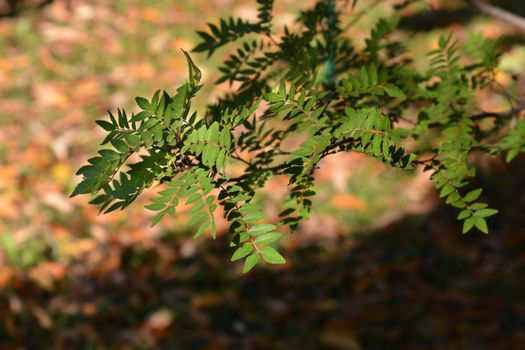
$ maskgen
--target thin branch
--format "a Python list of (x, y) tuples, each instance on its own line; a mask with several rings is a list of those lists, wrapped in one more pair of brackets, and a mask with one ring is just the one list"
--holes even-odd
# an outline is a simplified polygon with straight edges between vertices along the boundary
[(274, 45), (279, 46), (279, 44), (273, 37), (271, 32), (267, 32), (266, 35)]
[(427, 163), (431, 163), (437, 158), (438, 154), (436, 153), (431, 157), (427, 159), (420, 160), (416, 160), (412, 161), (412, 163), (422, 165), (430, 165)]
[(484, 2), (480, 0), (466, 0), (475, 7), (481, 12), (497, 19), (501, 21), (509, 23), (519, 28), (523, 31), (525, 31), (525, 18), (521, 17), (517, 15)]
[[(513, 116), (525, 109), (525, 101), (518, 103), (518, 105), (507, 111), (499, 112), (485, 112), (471, 116), (472, 120), (479, 120), (484, 118), (491, 117), (508, 118)], [(354, 138), (347, 138), (342, 140), (335, 142), (329, 145), (322, 153), (320, 157), (322, 159), (331, 154), (336, 153), (337, 148), (355, 140)], [(280, 170), (286, 169), (289, 165), (288, 163), (283, 163), (270, 167), (249, 169), (255, 172), (259, 172), (268, 171), (274, 174), (278, 174)], [(412, 163), (419, 164), (426, 164), (434, 160), (437, 155), (434, 155), (432, 158), (424, 160), (416, 160)], [(244, 179), (248, 178), (251, 174), (245, 174), (238, 177), (229, 179), (232, 182), (237, 182)], [(377, 131), (375, 132), (382, 134), (385, 132)]]
[(229, 156), (232, 158), (238, 160), (244, 163), (245, 164), (250, 165), (252, 164), (248, 161), (244, 159), (237, 154), (235, 155), (233, 154)]

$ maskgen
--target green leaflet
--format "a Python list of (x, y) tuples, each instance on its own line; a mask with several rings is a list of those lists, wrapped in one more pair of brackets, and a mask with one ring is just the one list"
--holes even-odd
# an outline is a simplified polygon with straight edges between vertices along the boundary
[(512, 161), (520, 152), (525, 152), (525, 120), (521, 119), (523, 120), (518, 120), (514, 128), (510, 130), (506, 136), (501, 142), (499, 147), (501, 151), (505, 151), (507, 152), (505, 160), (508, 162)]
[(200, 81), (202, 77), (202, 74), (200, 70), (194, 63), (192, 59), (188, 53), (186, 51), (182, 50), (186, 58), (188, 64), (189, 70), (189, 83), (192, 88), (197, 86)]
[(283, 264), (286, 262), (285, 260), (280, 253), (279, 253), (273, 248), (268, 246), (261, 249), (260, 253), (263, 259), (267, 262), (271, 264)]
[(244, 263), (243, 269), (243, 273), (247, 273), (248, 272), (255, 266), (256, 266), (259, 261), (261, 256), (260, 255), (259, 253), (254, 253), (249, 256), (246, 259)]
[(235, 261), (243, 258), (250, 254), (253, 250), (253, 246), (250, 244), (247, 243), (242, 246), (236, 249), (231, 258), (231, 261)]
[(271, 243), (279, 239), (282, 235), (281, 233), (277, 232), (268, 232), (270, 233), (266, 233), (259, 236), (255, 239), (254, 243), (258, 245), (263, 245)]
[(199, 169), (187, 172), (167, 184), (167, 189), (158, 193), (158, 197), (154, 198), (152, 203), (145, 208), (158, 212), (153, 220), (152, 225), (156, 224), (167, 214), (174, 215), (176, 207), (182, 199), (186, 198), (186, 204), (191, 205), (190, 213), (191, 217), (189, 224), (198, 228), (194, 236), (198, 237), (207, 230), (210, 230), (213, 238), (216, 238), (216, 228), (214, 220), (214, 212), (216, 208), (216, 204), (214, 204), (215, 197), (209, 193), (215, 188), (207, 176), (205, 171)]
[(215, 122), (208, 126), (203, 124), (199, 127), (194, 129), (188, 136), (185, 141), (182, 150), (184, 152), (191, 152), (201, 157), (203, 165), (209, 168), (214, 168), (221, 172), (223, 171), (228, 159), (230, 155), (230, 149), (232, 145), (231, 127), (225, 127), (221, 129), (219, 123)]
[(235, 235), (231, 245), (237, 247), (232, 256), (232, 261), (239, 260), (245, 258), (243, 272), (249, 271), (260, 261), (261, 253), (265, 248), (269, 247), (268, 244), (273, 243), (283, 235), (275, 231), (277, 226), (267, 223), (257, 223), (263, 220), (268, 216), (262, 212), (262, 207), (254, 203), (250, 203), (251, 196), (238, 196), (243, 189), (237, 186), (233, 186), (222, 190), (219, 196), (225, 209), (225, 216), (231, 223), (229, 231)]

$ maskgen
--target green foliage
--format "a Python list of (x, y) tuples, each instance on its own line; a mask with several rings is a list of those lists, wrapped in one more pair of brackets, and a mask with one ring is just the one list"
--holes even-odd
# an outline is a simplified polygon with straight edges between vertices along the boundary
[(507, 150), (506, 161), (509, 162), (520, 152), (525, 152), (525, 120), (517, 120), (515, 127), (511, 129), (503, 139), (500, 145), (502, 150)]
[[(121, 110), (98, 123), (107, 133), (102, 150), (77, 172), (83, 178), (72, 194), (97, 194), (92, 202), (106, 212), (125, 208), (145, 189), (164, 182), (165, 186), (146, 208), (156, 212), (153, 223), (158, 223), (166, 214), (173, 215), (178, 204), (184, 199), (190, 206), (191, 223), (197, 237), (208, 231), (215, 238), (215, 209), (221, 204), (231, 232), (232, 261), (244, 260), (244, 273), (262, 261), (272, 264), (282, 264), (286, 259), (274, 248), (286, 227), (293, 230), (308, 217), (315, 192), (313, 181), (319, 162), (328, 155), (338, 152), (359, 152), (396, 168), (409, 169), (422, 165), (432, 173), (432, 178), (446, 203), (459, 209), (458, 219), (463, 221), (463, 233), (475, 228), (488, 234), (487, 218), (498, 212), (479, 200), (482, 189), (463, 190), (476, 173), (468, 158), (473, 151), (497, 154), (506, 151), (508, 162), (525, 148), (525, 124), (519, 117), (520, 108), (514, 108), (508, 113), (479, 113), (474, 101), (476, 91), (490, 87), (498, 58), (494, 44), (475, 34), (463, 45), (448, 36), (439, 38), (438, 48), (429, 53), (429, 70), (415, 70), (403, 44), (392, 39), (390, 34), (396, 31), (397, 18), (380, 19), (359, 52), (340, 27), (346, 8), (333, 1), (319, 1), (313, 8), (301, 11), (297, 24), (275, 33), (271, 27), (273, 0), (256, 0), (259, 6), (258, 21), (253, 23), (242, 19), (221, 20), (219, 25), (209, 24), (209, 32), (197, 32), (202, 40), (193, 51), (212, 54), (220, 47), (250, 35), (224, 62), (218, 82), (240, 83), (236, 92), (223, 95), (201, 115), (192, 110), (191, 101), (200, 88), (201, 73), (185, 51), (189, 69), (188, 81), (171, 96), (166, 92), (156, 92), (150, 100), (139, 96), (136, 100), (140, 112), (130, 115)], [(270, 176), (287, 175), (289, 192), (279, 215), (279, 227), (268, 222), (262, 207), (253, 200)], [(233, 165), (245, 166), (244, 174), (232, 178), (228, 169)], [(286, 140), (307, 137), (297, 148), (285, 148)], [(140, 155), (140, 161), (133, 163), (128, 161), (133, 154)], [(496, 122), (482, 125), (486, 118), (493, 118)], [(417, 142), (430, 136), (433, 142)]]

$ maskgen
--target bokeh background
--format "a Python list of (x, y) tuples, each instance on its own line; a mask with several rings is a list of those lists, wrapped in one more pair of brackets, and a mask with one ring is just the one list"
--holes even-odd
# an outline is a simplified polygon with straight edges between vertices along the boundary
[[(316, 176), (318, 191), (311, 219), (283, 241), (283, 250), (289, 262), (284, 266), (259, 268), (243, 276), (239, 264), (229, 262), (228, 236), (224, 232), (216, 241), (206, 238), (193, 241), (184, 206), (178, 216), (150, 229), (152, 214), (142, 207), (159, 188), (151, 191), (125, 211), (100, 216), (87, 197), (67, 198), (78, 181), (75, 172), (95, 152), (103, 134), (93, 121), (106, 118), (107, 111), (122, 107), (134, 110), (135, 95), (151, 96), (157, 88), (173, 92), (188, 72), (180, 48), (189, 50), (197, 44), (194, 32), (226, 15), (256, 18), (257, 3), (250, 0), (10, 0), (0, 0), (0, 349), (196, 349), (211, 350), (234, 349), (525, 349), (525, 162), (522, 156), (509, 166), (497, 159), (472, 156), (479, 170), (476, 183), (486, 188), (484, 198), (501, 213), (490, 220), (491, 235), (474, 232), (462, 236), (455, 210), (441, 206), (426, 173), (394, 171), (358, 155), (346, 154), (326, 158)], [(525, 98), (525, 32), (512, 25), (481, 14), (463, 0), (431, 0), (402, 12), (401, 30), (394, 34), (411, 48), (417, 67), (425, 67), (425, 52), (435, 48), (438, 35), (449, 32), (462, 42), (471, 31), (498, 40), (502, 58), (496, 78), (501, 86)], [(358, 0), (355, 11), (365, 15), (346, 33), (361, 44), (378, 18), (392, 12), (391, 5), (400, 1)], [(229, 86), (212, 86), (217, 77), (215, 69), (229, 52), (226, 48), (210, 59), (193, 55), (203, 72), (206, 86), (197, 101), (200, 109)], [(260, 199), (273, 217), (286, 190), (284, 179), (274, 178)], [(276, 0), (276, 29), (285, 24), (293, 26), (296, 11), (309, 1)], [(498, 111), (510, 108), (496, 91), (487, 91), (478, 96), (481, 109)], [(525, 16), (525, 3), (521, 0), (491, 2), (518, 15)], [(341, 6), (351, 7), (351, 1), (340, 1)]]

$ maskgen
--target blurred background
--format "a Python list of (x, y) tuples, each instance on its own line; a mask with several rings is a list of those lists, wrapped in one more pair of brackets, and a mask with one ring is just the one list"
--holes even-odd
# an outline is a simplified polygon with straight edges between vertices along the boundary
[[(186, 78), (187, 70), (180, 48), (189, 50), (196, 45), (196, 31), (226, 15), (256, 18), (257, 3), (251, 0), (0, 0), (0, 349), (213, 349), (525, 349), (525, 159), (518, 157), (510, 166), (495, 158), (472, 156), (479, 170), (476, 184), (485, 187), (484, 199), (501, 212), (490, 220), (491, 234), (486, 236), (477, 231), (461, 236), (461, 224), (455, 221), (457, 211), (441, 206), (426, 173), (395, 171), (353, 153), (326, 157), (317, 174), (318, 192), (310, 220), (282, 242), (288, 262), (285, 266), (259, 268), (242, 276), (240, 264), (229, 262), (228, 234), (224, 233), (215, 241), (205, 238), (193, 241), (184, 206), (178, 216), (150, 229), (152, 213), (142, 208), (159, 188), (155, 188), (125, 211), (98, 216), (96, 207), (88, 205), (89, 197), (67, 198), (79, 180), (74, 173), (95, 152), (103, 134), (93, 121), (106, 118), (107, 112), (122, 106), (134, 111), (134, 95), (151, 96), (157, 88), (172, 92)], [(477, 11), (471, 3), (459, 0), (429, 0), (402, 12), (401, 29), (394, 35), (407, 43), (419, 68), (426, 65), (424, 54), (435, 47), (439, 34), (451, 32), (462, 42), (471, 31), (498, 40), (502, 58), (496, 78), (499, 84), (520, 97), (525, 97), (525, 30)], [(358, 0), (356, 10), (366, 14), (346, 33), (361, 44), (379, 17), (391, 14), (393, 1)], [(206, 86), (197, 101), (199, 110), (229, 86), (212, 86), (217, 77), (215, 69), (228, 53), (226, 48), (207, 61), (204, 56), (193, 55), (202, 70)], [(276, 216), (285, 191), (286, 179), (271, 179), (261, 199), (270, 215)], [(309, 1), (275, 0), (276, 27), (294, 24), (294, 15)], [(482, 110), (500, 111), (510, 108), (497, 92), (487, 91), (477, 96)], [(493, 5), (525, 17), (524, 0), (492, 1)], [(351, 1), (341, 1), (341, 6), (351, 7)]]

